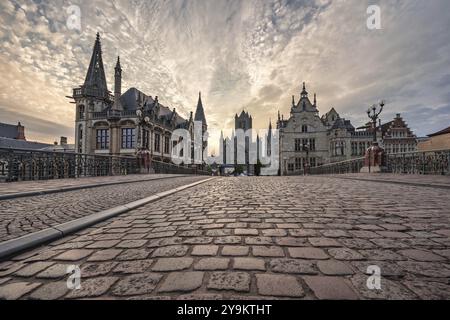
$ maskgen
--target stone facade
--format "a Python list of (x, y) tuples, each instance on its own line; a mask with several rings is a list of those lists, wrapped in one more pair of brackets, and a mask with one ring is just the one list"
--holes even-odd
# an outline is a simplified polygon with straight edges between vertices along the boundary
[[(366, 151), (374, 140), (373, 125), (369, 125), (356, 129), (349, 120), (342, 118), (334, 108), (322, 116), (319, 115), (316, 93), (312, 103), (304, 83), (298, 103), (295, 100), (295, 96), (292, 97), (292, 105), (289, 119), (285, 120), (283, 115), (278, 116), (277, 128), (280, 132), (280, 174), (285, 175), (303, 174), (308, 168), (328, 163), (348, 160), (354, 158), (363, 157)], [(377, 140), (382, 147), (386, 146), (389, 152), (411, 151), (416, 150), (417, 142), (416, 137), (398, 114), (393, 121), (376, 128)]]
[[(131, 88), (122, 95), (122, 69), (119, 57), (115, 69), (115, 83), (114, 96), (108, 90), (102, 58), (102, 51), (99, 33), (97, 34), (92, 57), (84, 84), (80, 87), (73, 90), (73, 97), (76, 107), (75, 144), (76, 152), (87, 154), (99, 154), (133, 156), (140, 150), (148, 151), (152, 159), (164, 162), (170, 162), (173, 145), (170, 141), (171, 134), (177, 129), (188, 129), (193, 137), (194, 121), (201, 121), (203, 134), (207, 131), (207, 124), (201, 96), (200, 94), (195, 116), (191, 111), (190, 118), (186, 119), (177, 113), (176, 109), (170, 109), (160, 104), (158, 98), (147, 95), (135, 88)], [(140, 124), (137, 112), (141, 108), (143, 112), (142, 118), (147, 119), (146, 123)], [(205, 149), (207, 144), (203, 143)]]

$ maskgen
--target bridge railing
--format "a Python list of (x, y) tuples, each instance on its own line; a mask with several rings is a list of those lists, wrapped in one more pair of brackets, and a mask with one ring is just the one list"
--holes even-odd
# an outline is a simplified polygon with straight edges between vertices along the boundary
[(348, 160), (332, 163), (310, 168), (309, 173), (314, 175), (321, 174), (338, 174), (355, 173), (359, 173), (364, 165), (364, 157), (360, 158), (356, 158)]
[[(46, 180), (72, 178), (106, 176), (135, 174), (143, 172), (137, 157), (131, 157), (104, 155), (94, 155), (75, 153), (48, 151), (24, 149), (0, 148), (0, 182), (26, 181), (37, 180)], [(152, 161), (151, 166), (152, 172), (159, 173), (186, 174), (191, 174), (206, 175), (208, 172), (193, 168), (155, 161)]]
[(420, 152), (414, 152), (390, 154), (386, 155), (387, 170), (392, 173), (409, 174), (420, 174), (443, 175), (450, 175), (450, 148), (445, 150), (436, 150)]
[[(420, 152), (412, 152), (389, 154), (385, 155), (386, 172), (401, 174), (416, 174), (439, 175), (450, 175), (450, 149), (444, 150), (436, 150)], [(309, 174), (334, 174), (359, 173), (364, 164), (364, 158), (357, 158), (349, 160), (327, 164), (309, 169)]]
[(151, 164), (151, 169), (153, 169), (154, 173), (161, 174), (183, 174), (206, 175), (211, 175), (208, 171), (200, 169), (195, 167), (191, 167), (176, 165), (172, 163), (163, 162), (157, 161), (152, 161)]

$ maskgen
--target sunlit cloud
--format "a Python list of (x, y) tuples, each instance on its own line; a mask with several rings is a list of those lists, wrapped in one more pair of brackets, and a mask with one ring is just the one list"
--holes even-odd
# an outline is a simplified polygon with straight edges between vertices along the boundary
[[(333, 107), (357, 126), (365, 122), (365, 109), (380, 99), (386, 99), (388, 103), (383, 120), (388, 121), (397, 113), (401, 113), (417, 135), (422, 136), (446, 127), (450, 122), (450, 21), (447, 16), (450, 6), (448, 0), (359, 1), (225, 0), (203, 1), (198, 0), (146, 1), (5, 0), (0, 2), (0, 122), (20, 122), (27, 126), (27, 138), (51, 142), (64, 134), (73, 140), (74, 109), (67, 97), (73, 88), (83, 83), (96, 33), (100, 32), (109, 87), (113, 91), (113, 69), (117, 54), (121, 56), (125, 88), (135, 87), (149, 95), (158, 96), (164, 105), (175, 108), (186, 117), (195, 109), (198, 91), (202, 91), (208, 124), (212, 130), (231, 129), (235, 114), (245, 109), (253, 115), (255, 128), (267, 128), (270, 119), (275, 122), (279, 110), (287, 117), (290, 111), (291, 95), (299, 95), (301, 83), (306, 80), (310, 94), (317, 92), (320, 113), (324, 113)], [(382, 30), (369, 30), (366, 26), (366, 6), (377, 2), (382, 8)], [(71, 4), (81, 7), (81, 30), (69, 30), (66, 24), (68, 17), (66, 10)], [(218, 130), (212, 138), (218, 138)]]

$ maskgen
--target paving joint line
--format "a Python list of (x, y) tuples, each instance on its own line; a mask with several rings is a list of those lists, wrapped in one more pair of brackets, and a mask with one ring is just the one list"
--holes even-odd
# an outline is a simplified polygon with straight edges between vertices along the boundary
[(74, 220), (61, 224), (11, 240), (0, 243), (0, 261), (30, 249), (58, 240), (76, 232), (127, 212), (162, 199), (179, 192), (213, 180), (215, 178), (209, 178), (163, 192), (123, 205), (98, 212), (85, 217)]
[(84, 185), (68, 187), (60, 188), (55, 188), (44, 190), (23, 192), (0, 195), (0, 201), (4, 200), (8, 200), (26, 197), (38, 196), (43, 195), (59, 193), (74, 191), (84, 189), (90, 189), (94, 188), (107, 186), (128, 184), (141, 182), (145, 182), (156, 181), (164, 179), (169, 179), (186, 177), (190, 177), (190, 175), (179, 175), (175, 176), (161, 177), (151, 179), (135, 180), (116, 182), (110, 182)]

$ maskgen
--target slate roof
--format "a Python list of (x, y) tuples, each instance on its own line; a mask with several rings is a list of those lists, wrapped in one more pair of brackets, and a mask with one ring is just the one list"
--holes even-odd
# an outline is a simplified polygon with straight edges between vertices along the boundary
[(450, 133), (450, 127), (447, 128), (432, 134), (428, 135), (428, 137), (432, 137), (441, 135)]
[(10, 138), (0, 137), (0, 147), (3, 148), (27, 149), (38, 150), (39, 150), (53, 146), (52, 144), (48, 144), (36, 142), (12, 139)]

